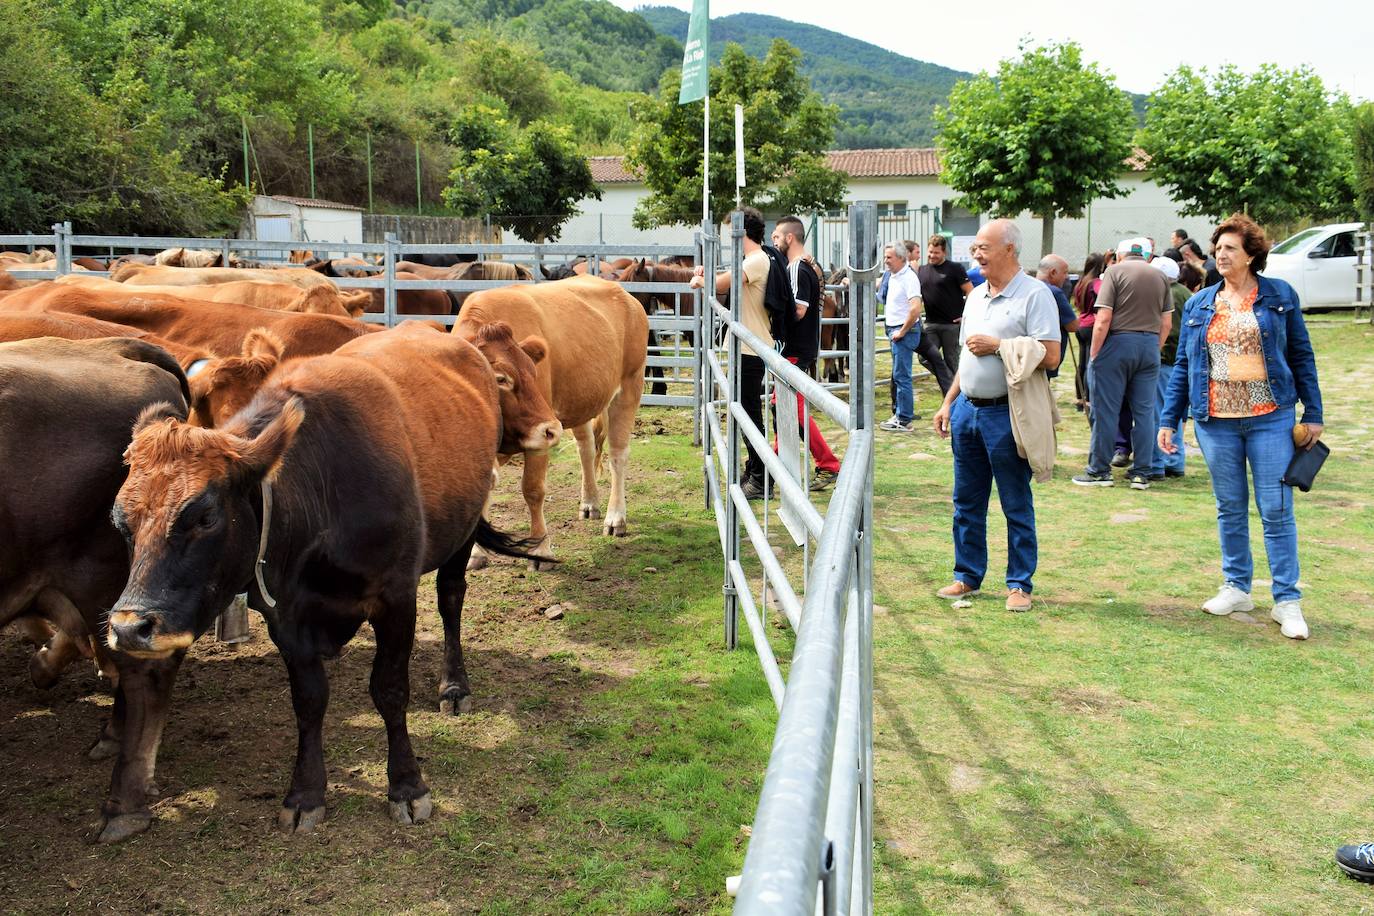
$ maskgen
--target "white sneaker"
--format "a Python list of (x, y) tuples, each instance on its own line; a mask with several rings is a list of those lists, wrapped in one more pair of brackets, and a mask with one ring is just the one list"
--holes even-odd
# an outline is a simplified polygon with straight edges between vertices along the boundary
[(1222, 586), (1217, 595), (1203, 604), (1201, 609), (1210, 614), (1220, 616), (1225, 616), (1238, 611), (1247, 612), (1254, 609), (1253, 602), (1248, 594), (1231, 585), (1227, 584)]
[(1300, 602), (1296, 600), (1277, 602), (1271, 612), (1271, 618), (1281, 626), (1281, 634), (1287, 638), (1303, 640), (1309, 638), (1309, 629), (1301, 611)]

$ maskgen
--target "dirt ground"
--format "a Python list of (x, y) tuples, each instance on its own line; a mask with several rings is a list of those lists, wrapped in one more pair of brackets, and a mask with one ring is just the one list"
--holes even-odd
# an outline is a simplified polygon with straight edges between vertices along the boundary
[[(634, 674), (632, 655), (544, 617), (545, 608), (567, 600), (591, 606), (632, 588), (605, 559), (632, 564), (638, 550), (634, 536), (610, 546), (596, 522), (577, 521), (574, 449), (566, 448), (550, 480), (548, 518), (563, 565), (552, 573), (528, 573), (524, 564), (506, 560), (470, 577), (462, 637), (475, 700), (471, 715), (441, 716), (435, 698), (443, 637), (430, 576), (421, 581), (417, 640), (411, 664), (410, 728), (437, 806), (434, 822), (412, 830), (393, 825), (386, 815), (385, 734), (366, 690), (373, 646), (366, 626), (328, 668), (332, 693), (325, 728), (329, 816), (320, 831), (294, 839), (278, 833), (274, 824), (295, 754), (295, 730), (286, 673), (258, 615), (252, 613), (252, 641), (234, 647), (200, 639), (180, 673), (158, 763), (159, 795), (151, 831), (116, 847), (96, 845), (94, 827), (110, 776), (111, 762), (91, 762), (84, 756), (111, 704), (105, 687), (86, 662), (73, 665), (54, 689), (39, 692), (27, 680), (28, 647), (10, 632), (0, 638), (0, 910), (27, 912), (202, 912), (228, 909), (266, 913), (318, 908), (331, 912), (553, 912), (553, 897), (575, 879), (545, 847), (577, 846), (578, 837), (557, 835), (568, 826), (538, 814), (550, 780), (557, 780), (561, 738), (606, 687)], [(505, 472), (492, 519), (508, 531), (526, 530), (516, 473)], [(667, 433), (663, 420), (641, 418), (641, 436)], [(528, 868), (522, 868), (521, 835), (530, 840)]]

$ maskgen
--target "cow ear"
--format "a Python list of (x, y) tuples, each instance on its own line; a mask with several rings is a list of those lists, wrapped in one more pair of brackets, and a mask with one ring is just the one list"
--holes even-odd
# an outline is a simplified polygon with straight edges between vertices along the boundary
[(255, 478), (273, 480), (280, 469), (284, 457), (293, 442), (296, 433), (305, 417), (305, 408), (300, 398), (293, 396), (284, 403), (280, 413), (254, 438), (246, 442), (241, 451), (243, 466), (247, 474)]
[(547, 344), (544, 338), (534, 335), (530, 335), (520, 342), (520, 347), (529, 357), (536, 365), (547, 357)]
[(284, 345), (280, 338), (265, 328), (254, 328), (245, 335), (242, 352), (243, 357), (261, 360), (274, 365), (280, 361), (284, 350)]
[(163, 401), (150, 404), (142, 410), (135, 421), (132, 430), (132, 436), (136, 436), (145, 429), (155, 423), (167, 420), (182, 420), (182, 413), (169, 402)]

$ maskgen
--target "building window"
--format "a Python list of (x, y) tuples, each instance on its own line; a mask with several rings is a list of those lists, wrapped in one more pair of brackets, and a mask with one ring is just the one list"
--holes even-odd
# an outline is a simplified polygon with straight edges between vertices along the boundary
[(877, 204), (877, 216), (879, 220), (905, 220), (907, 217), (907, 203), (904, 201), (896, 202), (881, 202)]

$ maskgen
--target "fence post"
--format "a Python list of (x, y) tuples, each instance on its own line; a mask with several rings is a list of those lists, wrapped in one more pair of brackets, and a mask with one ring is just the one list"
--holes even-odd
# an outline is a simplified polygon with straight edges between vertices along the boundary
[(366, 168), (368, 195), (368, 214), (374, 213), (373, 194), (372, 150), (371, 139), (371, 134), (369, 129), (366, 135)]
[(58, 276), (71, 273), (71, 255), (70, 244), (71, 222), (65, 222), (52, 225), (55, 238), (54, 248), (55, 262), (55, 269)]
[[(704, 317), (707, 307), (704, 286), (692, 296), (696, 328), (694, 334), (693, 359), (694, 384), (693, 393), (694, 406), (693, 447), (702, 447), (704, 436), (704, 413), (706, 401), (704, 343)], [(703, 248), (706, 243), (704, 231), (697, 231), (694, 237), (695, 248), (694, 257), (696, 265), (704, 264)], [(709, 490), (707, 498), (709, 510)]]
[(315, 168), (313, 134), (313, 123), (308, 123), (308, 147), (309, 169), (310, 196), (313, 200), (316, 196), (315, 179)]
[[(726, 516), (726, 532), (724, 584), (724, 623), (726, 648), (734, 649), (737, 644), (738, 612), (738, 596), (729, 571), (730, 564), (739, 559), (740, 523), (732, 492), (740, 482), (740, 444), (741, 434), (733, 412), (727, 407), (726, 441), (728, 449), (724, 501)], [(734, 322), (741, 321), (743, 244), (744, 233), (742, 212), (737, 209), (732, 216), (731, 316)], [(735, 334), (729, 333), (728, 373), (731, 404), (741, 402), (741, 343)]]
[(385, 325), (390, 328), (394, 325), (396, 310), (395, 266), (398, 241), (397, 234), (388, 232), (384, 237), (384, 277), (385, 281), (384, 296), (384, 305)]
[[(858, 897), (859, 907), (849, 909), (855, 916), (872, 916), (872, 821), (873, 815), (872, 660), (873, 552), (873, 490), (874, 456), (870, 450), (864, 501), (860, 518), (860, 536), (856, 546), (856, 587), (859, 593), (857, 629), (860, 671), (859, 690), (860, 699), (862, 771), (860, 785), (859, 831), (855, 842), (860, 854), (858, 881), (853, 881), (852, 890)], [(874, 388), (876, 292), (872, 282), (879, 263), (876, 239), (876, 208), (872, 202), (863, 202), (851, 208), (851, 239), (850, 264), (863, 272), (851, 278), (851, 289), (856, 298), (851, 311), (851, 350), (850, 429), (874, 430), (876, 396)]]
[(231, 255), (230, 244), (230, 239), (227, 237), (221, 239), (221, 266), (226, 268), (231, 266), (230, 259)]

